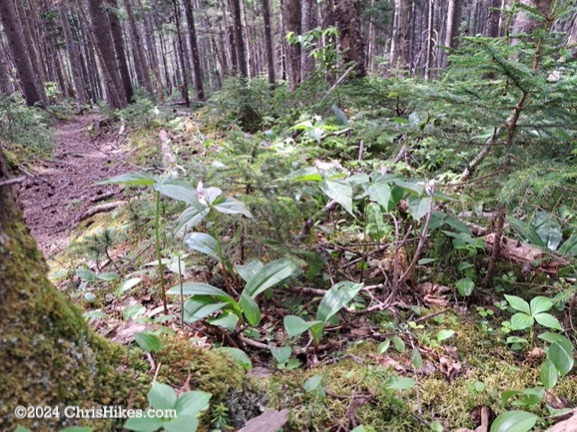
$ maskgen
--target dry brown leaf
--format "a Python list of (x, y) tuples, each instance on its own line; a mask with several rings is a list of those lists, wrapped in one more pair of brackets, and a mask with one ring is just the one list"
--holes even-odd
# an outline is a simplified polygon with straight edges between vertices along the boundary
[(549, 432), (577, 432), (577, 409), (574, 410), (564, 416), (570, 416), (559, 422), (546, 431)]

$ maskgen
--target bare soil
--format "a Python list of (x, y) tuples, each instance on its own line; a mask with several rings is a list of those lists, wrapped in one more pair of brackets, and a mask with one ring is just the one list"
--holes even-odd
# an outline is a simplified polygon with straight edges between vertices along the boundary
[(70, 233), (90, 210), (108, 200), (118, 201), (121, 197), (122, 191), (117, 185), (94, 185), (98, 181), (132, 170), (124, 160), (127, 155), (127, 145), (117, 134), (98, 127), (100, 123), (98, 115), (87, 115), (73, 117), (56, 125), (54, 137), (55, 145), (52, 159), (42, 161), (36, 164), (31, 176), (27, 177), (20, 187), (18, 198), (23, 208), (25, 221), (47, 258), (68, 246)]

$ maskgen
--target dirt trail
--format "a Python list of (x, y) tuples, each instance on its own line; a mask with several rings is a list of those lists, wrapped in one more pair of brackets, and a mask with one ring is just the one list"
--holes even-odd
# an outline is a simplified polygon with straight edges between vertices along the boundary
[(99, 117), (95, 115), (74, 117), (55, 126), (53, 158), (36, 164), (33, 174), (22, 183), (19, 193), (19, 200), (23, 208), (25, 220), (41, 249), (47, 257), (68, 246), (68, 237), (71, 231), (79, 222), (81, 217), (90, 209), (101, 204), (106, 199), (119, 200), (121, 192), (118, 186), (95, 186), (94, 183), (111, 176), (133, 170), (123, 161), (126, 151), (126, 147), (116, 134), (112, 135), (101, 132), (91, 137), (89, 133), (90, 126), (96, 124)]

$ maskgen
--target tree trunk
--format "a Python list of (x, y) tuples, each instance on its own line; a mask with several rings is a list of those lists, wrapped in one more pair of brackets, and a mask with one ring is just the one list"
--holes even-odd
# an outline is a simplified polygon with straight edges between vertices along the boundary
[(410, 28), (410, 17), (409, 0), (395, 0), (394, 25), (391, 52), (391, 67), (401, 70), (409, 70)]
[[(288, 44), (286, 41), (285, 35), (283, 35), (284, 43), (286, 47), (286, 63), (288, 83), (291, 89), (296, 89), (301, 81), (301, 48), (300, 44)], [(285, 32), (288, 33), (292, 32), (296, 35), (301, 35), (301, 15), (302, 11), (300, 3), (300, 0), (282, 0), (284, 27)]]
[[(303, 35), (317, 27), (317, 10), (318, 4), (316, 0), (301, 0), (301, 34)], [(306, 80), (314, 72), (315, 64), (314, 58), (310, 55), (312, 50), (306, 49), (301, 46), (301, 80)]]
[(10, 75), (9, 71), (10, 63), (8, 56), (3, 50), (0, 43), (0, 94), (8, 95), (12, 93), (14, 90), (13, 86), (10, 80)]
[(197, 93), (197, 98), (201, 101), (205, 100), (203, 81), (203, 73), (199, 51), (192, 3), (192, 0), (184, 0), (185, 13), (188, 25), (190, 45), (195, 80), (195, 84)]
[(275, 64), (273, 44), (273, 35), (271, 21), (270, 0), (262, 0), (263, 17), (264, 23), (265, 37), (266, 49), (267, 53), (268, 75), (268, 79), (271, 86), (274, 86), (276, 81), (275, 72)]
[(13, 57), (24, 96), (28, 105), (40, 104), (46, 106), (48, 102), (41, 79), (36, 74), (32, 65), (28, 50), (22, 35), (22, 31), (18, 25), (18, 16), (14, 5), (13, 0), (0, 0), (0, 17), (7, 37), (10, 50)]
[[(512, 32), (515, 34), (525, 34), (530, 35), (539, 26), (540, 22), (533, 19), (524, 12), (521, 11), (515, 16), (512, 27)], [(519, 0), (521, 4), (537, 9), (543, 14), (547, 14), (553, 0)]]
[(123, 108), (127, 106), (127, 101), (123, 89), (115, 52), (108, 16), (104, 8), (104, 0), (89, 0), (88, 2), (90, 15), (92, 20), (92, 29), (93, 39), (103, 64), (101, 66), (105, 73), (105, 82), (109, 98), (109, 102), (112, 108), (117, 109)]
[(137, 67), (137, 73), (139, 80), (151, 97), (154, 97), (154, 90), (150, 79), (148, 65), (136, 19), (133, 12), (132, 5), (130, 0), (124, 0), (132, 35), (133, 47), (134, 48), (133, 53)]
[(485, 28), (485, 35), (494, 38), (499, 37), (499, 25), (501, 14), (501, 10), (502, 0), (487, 0), (486, 7), (489, 8), (488, 17)]
[(431, 65), (432, 61), (433, 41), (433, 35), (434, 27), (433, 29), (434, 15), (434, 0), (429, 0), (428, 3), (427, 28), (426, 52), (425, 69), (425, 79), (428, 80), (431, 78)]
[(79, 108), (87, 103), (87, 95), (85, 90), (81, 64), (79, 54), (71, 30), (69, 20), (69, 13), (68, 2), (63, 1), (58, 4), (58, 8), (60, 19), (62, 26), (68, 54), (76, 95), (77, 104)]
[(243, 33), (242, 18), (240, 4), (240, 0), (230, 0), (230, 6), (232, 11), (233, 17), (234, 32), (238, 65), (241, 78), (248, 78), (248, 69), (246, 52), (245, 47), (245, 42)]
[(361, 30), (360, 13), (360, 0), (334, 0), (334, 6), (335, 16), (338, 32), (339, 30), (339, 40), (343, 58), (346, 63), (355, 63), (355, 76), (358, 78), (366, 76), (364, 40)]
[(180, 8), (177, 0), (173, 0), (174, 14), (175, 18), (177, 38), (179, 54), (181, 71), (182, 71), (182, 80), (181, 93), (184, 100), (186, 106), (189, 107), (190, 105), (190, 101), (188, 89), (188, 81), (186, 69), (185, 65), (184, 52), (180, 22)]
[(118, 5), (118, 0), (106, 0), (110, 6), (108, 14), (117, 61), (122, 82), (122, 85), (127, 102), (133, 101), (134, 97), (134, 91), (132, 85), (125, 49), (125, 45), (120, 21), (117, 15)]
[[(447, 19), (447, 24), (445, 41), (444, 43), (446, 47), (452, 50), (457, 47), (457, 37), (461, 19), (461, 11), (462, 9), (461, 0), (449, 0)], [(449, 51), (443, 51), (442, 56), (442, 67), (446, 68), (448, 64)]]

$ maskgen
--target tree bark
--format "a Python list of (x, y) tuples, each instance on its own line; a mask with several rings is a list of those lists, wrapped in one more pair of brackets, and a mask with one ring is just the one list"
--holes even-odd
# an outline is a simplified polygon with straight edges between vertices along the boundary
[(19, 27), (18, 22), (18, 17), (13, 0), (0, 0), (0, 16), (8, 41), (9, 48), (13, 57), (24, 96), (28, 105), (32, 106), (36, 104), (47, 106), (48, 102), (42, 83), (41, 78), (37, 76), (32, 65), (27, 47), (22, 35), (22, 31)]
[(103, 64), (101, 66), (105, 73), (105, 83), (108, 94), (108, 101), (113, 109), (120, 109), (127, 106), (127, 101), (124, 92), (114, 49), (114, 45), (109, 20), (104, 7), (104, 0), (89, 0), (88, 2), (92, 25), (92, 29), (93, 39)]
[(127, 102), (133, 101), (134, 97), (134, 92), (130, 75), (129, 70), (121, 24), (117, 14), (118, 4), (118, 0), (106, 0), (110, 6), (110, 9), (108, 13), (113, 41), (118, 65), (125, 97)]
[[(457, 37), (460, 24), (462, 7), (461, 0), (449, 0), (449, 3), (447, 17), (447, 24), (446, 35), (444, 45), (451, 50), (455, 49), (457, 46)], [(449, 51), (443, 51), (442, 56), (442, 67), (446, 68), (448, 64)]]
[(232, 11), (235, 41), (239, 71), (241, 78), (248, 78), (248, 69), (246, 52), (245, 47), (245, 42), (243, 32), (241, 8), (239, 0), (230, 0), (230, 6)]
[(273, 45), (273, 35), (271, 21), (270, 0), (262, 0), (263, 20), (264, 22), (265, 40), (267, 55), (268, 75), (268, 79), (270, 86), (274, 86), (276, 81), (275, 72), (275, 61)]
[[(518, 12), (514, 19), (512, 26), (512, 32), (515, 34), (525, 34), (530, 35), (539, 26), (540, 22), (532, 19), (524, 12)], [(521, 4), (538, 9), (541, 13), (546, 15), (551, 5), (552, 0), (519, 0)]]
[(410, 17), (409, 0), (395, 0), (394, 25), (391, 49), (391, 66), (399, 70), (409, 70), (410, 30)]
[(131, 0), (124, 0), (129, 22), (134, 50), (133, 53), (137, 67), (137, 73), (139, 80), (151, 97), (154, 97), (154, 91), (151, 80), (150, 80), (148, 64), (136, 20), (132, 7)]
[(501, 14), (501, 10), (502, 0), (487, 0), (486, 6), (489, 10), (488, 13), (488, 17), (485, 28), (485, 35), (494, 38), (499, 37), (499, 25)]
[[(284, 43), (286, 47), (286, 62), (287, 76), (289, 85), (292, 90), (296, 89), (301, 82), (301, 48), (300, 44), (289, 44), (286, 40), (286, 35), (283, 35)], [(302, 11), (300, 3), (300, 0), (282, 0), (282, 11), (284, 23), (284, 29), (287, 34), (291, 32), (297, 35), (301, 35), (301, 15)]]
[(204, 101), (205, 99), (203, 80), (204, 79), (197, 38), (193, 8), (192, 4), (192, 0), (184, 0), (185, 13), (188, 25), (190, 46), (195, 80), (195, 85), (197, 93), (197, 97), (200, 101)]
[(335, 16), (339, 37), (340, 48), (342, 52), (343, 60), (347, 63), (355, 63), (355, 77), (360, 78), (366, 76), (364, 39), (361, 31), (360, 8), (360, 0), (332, 0), (334, 3)]

